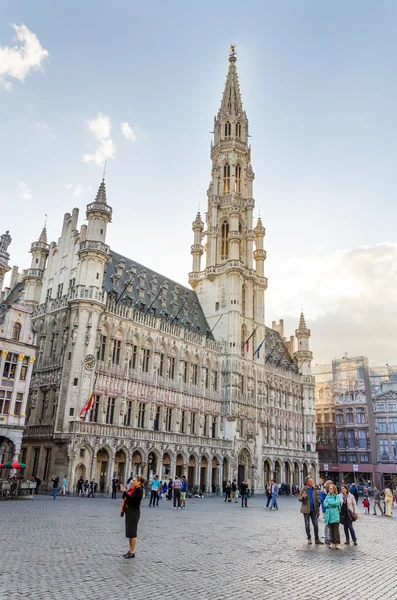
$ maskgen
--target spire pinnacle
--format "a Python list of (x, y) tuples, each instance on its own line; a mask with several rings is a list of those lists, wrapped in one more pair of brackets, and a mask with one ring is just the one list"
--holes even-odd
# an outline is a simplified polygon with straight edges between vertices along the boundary
[(98, 190), (95, 200), (95, 202), (105, 204), (107, 203), (106, 194), (105, 179), (103, 178)]
[(236, 64), (237, 59), (235, 49), (235, 45), (230, 45), (229, 62), (229, 68), (226, 80), (226, 82), (221, 105), (221, 112), (224, 113), (237, 115), (242, 113), (242, 103)]
[(305, 316), (304, 318), (303, 310), (300, 315), (299, 328), (300, 329), (307, 329), (305, 321)]

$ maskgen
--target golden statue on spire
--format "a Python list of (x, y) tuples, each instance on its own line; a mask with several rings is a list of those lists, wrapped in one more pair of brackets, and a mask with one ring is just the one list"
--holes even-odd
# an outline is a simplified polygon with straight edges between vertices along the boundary
[(229, 55), (230, 57), (234, 57), (236, 55), (236, 51), (235, 50), (236, 46), (235, 44), (231, 44), (230, 46), (230, 50)]

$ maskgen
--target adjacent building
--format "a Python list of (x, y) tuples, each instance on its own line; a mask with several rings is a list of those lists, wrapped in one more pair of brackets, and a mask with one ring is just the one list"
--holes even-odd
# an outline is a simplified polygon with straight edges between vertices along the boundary
[[(2, 299), (0, 306), (0, 450), (0, 463), (18, 460), (21, 450), (22, 438), (25, 426), (26, 412), (31, 376), (36, 353), (35, 338), (32, 328), (32, 308), (26, 305), (24, 301), (24, 287), (22, 283), (17, 283), (13, 288), (12, 292)], [(9, 258), (8, 247), (12, 241), (8, 231), (0, 237), (0, 279), (1, 283), (6, 272), (10, 270), (8, 264)]]
[[(123, 481), (132, 473), (142, 473), (150, 479), (155, 472), (164, 477), (186, 474), (190, 485), (214, 492), (224, 479), (247, 479), (251, 488), (260, 491), (273, 475), (280, 482), (300, 484), (307, 473), (318, 474), (314, 405), (314, 379), (311, 373), (310, 331), (302, 314), (294, 337), (285, 339), (282, 321), (271, 328), (265, 326), (265, 293), (268, 283), (264, 270), (266, 255), (264, 248), (265, 229), (260, 218), (254, 221), (253, 174), (247, 115), (243, 109), (237, 74), (236, 57), (232, 49), (221, 106), (214, 120), (214, 140), (211, 146), (211, 175), (205, 219), (198, 213), (193, 223), (192, 267), (189, 289), (123, 255), (107, 245), (107, 229), (114, 216), (103, 180), (94, 199), (86, 208), (86, 224), (80, 225), (78, 208), (65, 215), (59, 240), (48, 244), (46, 229), (31, 246), (32, 262), (24, 274), (25, 302), (32, 307), (34, 327), (37, 332), (38, 356), (31, 384), (28, 425), (22, 451), (33, 475), (38, 474), (47, 486), (52, 473), (67, 475), (72, 488), (79, 477), (94, 478), (102, 491), (107, 491), (114, 473)], [(86, 414), (83, 408), (90, 397), (90, 409)]]

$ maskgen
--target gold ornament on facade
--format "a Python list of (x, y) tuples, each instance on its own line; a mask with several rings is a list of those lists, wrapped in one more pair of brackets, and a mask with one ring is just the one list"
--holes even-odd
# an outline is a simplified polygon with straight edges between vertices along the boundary
[(2, 350), (1, 353), (1, 357), (5, 359), (7, 357), (8, 353), (8, 351), (6, 350)]
[(34, 356), (30, 356), (29, 359), (29, 363), (32, 363), (32, 365), (35, 361), (35, 357)]
[(23, 361), (23, 360), (25, 357), (25, 355), (23, 354), (19, 354), (18, 356), (18, 360), (19, 362)]

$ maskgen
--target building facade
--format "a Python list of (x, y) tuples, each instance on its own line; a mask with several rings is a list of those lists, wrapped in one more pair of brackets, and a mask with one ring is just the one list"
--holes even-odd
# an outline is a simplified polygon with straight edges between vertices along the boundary
[[(17, 460), (21, 452), (22, 437), (24, 432), (30, 381), (36, 354), (35, 338), (32, 326), (32, 309), (24, 303), (24, 285), (20, 283), (14, 286), (12, 292), (2, 299), (0, 306), (0, 372), (1, 376), (0, 385), (0, 463)], [(9, 256), (7, 252), (11, 239), (8, 231), (0, 237), (0, 280), (9, 269), (8, 264)]]
[(378, 476), (382, 486), (392, 482), (394, 488), (397, 484), (397, 381), (389, 381), (380, 383), (380, 389), (373, 396), (373, 407), (375, 422), (376, 450), (377, 454), (377, 468)]
[[(106, 242), (107, 227), (113, 216), (103, 180), (94, 201), (86, 207), (87, 225), (78, 226), (78, 208), (65, 215), (59, 240), (48, 245), (45, 230), (31, 249), (32, 261), (24, 276), (26, 302), (34, 308), (33, 319), (37, 333), (38, 355), (31, 386), (28, 426), (23, 446), (27, 461), (47, 485), (51, 474), (68, 475), (71, 488), (79, 477), (94, 478), (102, 491), (107, 491), (114, 473), (123, 481), (132, 473), (158, 474), (162, 477), (187, 474), (190, 486), (214, 492), (224, 479), (247, 479), (251, 488), (259, 491), (273, 475), (281, 482), (300, 484), (305, 474), (318, 472), (314, 404), (314, 379), (311, 373), (310, 331), (302, 314), (294, 339), (285, 340), (282, 322), (271, 329), (264, 325), (266, 278), (263, 271), (266, 254), (263, 245), (265, 230), (259, 218), (254, 226), (253, 174), (248, 136), (248, 120), (242, 105), (236, 67), (236, 56), (232, 49), (222, 103), (214, 123), (214, 142), (211, 148), (212, 168), (205, 225), (199, 213), (193, 223), (192, 270), (188, 278), (193, 289), (186, 288), (110, 249)], [(93, 404), (85, 418), (79, 415), (90, 396)]]
[(330, 471), (335, 470), (338, 463), (337, 438), (336, 429), (335, 406), (333, 391), (333, 378), (332, 365), (317, 365), (313, 367), (313, 373), (316, 382), (315, 389), (315, 403), (316, 419), (317, 441), (317, 448), (320, 465), (325, 465), (323, 470)]

